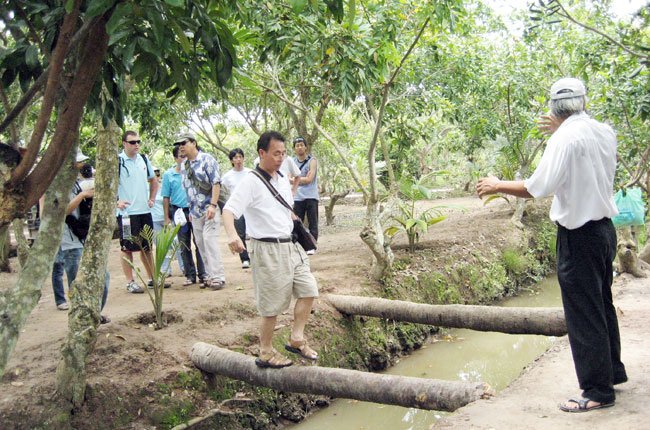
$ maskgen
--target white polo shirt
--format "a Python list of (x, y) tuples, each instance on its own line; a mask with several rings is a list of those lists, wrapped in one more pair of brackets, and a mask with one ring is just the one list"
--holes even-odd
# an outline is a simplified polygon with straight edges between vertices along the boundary
[(612, 128), (591, 118), (584, 112), (568, 117), (550, 138), (539, 164), (533, 175), (524, 182), (527, 191), (536, 198), (554, 195), (549, 215), (551, 219), (568, 229), (577, 229), (589, 221), (614, 217), (618, 212), (613, 200), (613, 184), (616, 165), (616, 137)]
[[(251, 172), (245, 175), (240, 181), (230, 196), (224, 208), (233, 213), (236, 218), (245, 215), (247, 233), (253, 238), (285, 238), (290, 237), (293, 229), (293, 223), (290, 211), (281, 204), (264, 184), (261, 179)], [(275, 178), (271, 178), (270, 183), (280, 194), (289, 205), (293, 207), (293, 199), (290, 185), (287, 177), (278, 172)]]

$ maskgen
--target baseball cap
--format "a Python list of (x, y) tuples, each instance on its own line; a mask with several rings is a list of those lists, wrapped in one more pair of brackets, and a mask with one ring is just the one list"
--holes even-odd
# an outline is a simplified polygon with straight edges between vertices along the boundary
[(293, 142), (294, 144), (298, 142), (306, 142), (304, 138), (300, 136), (299, 136), (295, 138), (294, 137)]
[(578, 79), (574, 78), (562, 78), (554, 83), (551, 87), (550, 92), (551, 100), (556, 100), (577, 97), (586, 95), (586, 89), (582, 81)]
[(187, 140), (197, 141), (195, 135), (189, 132), (182, 132), (177, 134), (174, 140), (174, 144), (179, 144)]
[(76, 157), (76, 162), (79, 163), (85, 161), (89, 159), (89, 157), (83, 154), (80, 149), (78, 149)]

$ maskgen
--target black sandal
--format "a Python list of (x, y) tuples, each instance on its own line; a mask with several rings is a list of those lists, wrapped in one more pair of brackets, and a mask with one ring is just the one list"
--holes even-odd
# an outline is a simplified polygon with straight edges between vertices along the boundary
[(564, 404), (560, 405), (559, 409), (565, 412), (573, 413), (577, 413), (588, 412), (592, 410), (606, 408), (614, 406), (615, 402), (613, 401), (609, 403), (600, 403), (594, 406), (588, 407), (588, 402), (593, 400), (584, 398), (579, 400), (571, 399), (566, 402), (568, 403), (572, 402), (578, 405), (577, 409), (568, 407)]

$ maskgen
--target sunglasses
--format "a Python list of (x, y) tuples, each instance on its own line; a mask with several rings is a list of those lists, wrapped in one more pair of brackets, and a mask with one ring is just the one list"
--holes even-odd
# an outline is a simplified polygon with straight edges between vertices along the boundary
[(132, 145), (139, 144), (141, 144), (141, 140), (130, 140), (125, 141)]
[(181, 146), (183, 146), (189, 142), (189, 140), (185, 140), (181, 142), (175, 142), (174, 145)]

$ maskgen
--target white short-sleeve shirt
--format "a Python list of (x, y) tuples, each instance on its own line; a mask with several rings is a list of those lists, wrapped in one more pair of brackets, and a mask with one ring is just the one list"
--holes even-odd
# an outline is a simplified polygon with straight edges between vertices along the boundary
[(585, 113), (578, 113), (567, 118), (550, 138), (539, 164), (533, 175), (524, 182), (525, 187), (530, 194), (536, 198), (554, 195), (549, 215), (551, 219), (568, 229), (577, 229), (589, 221), (612, 217), (618, 213), (613, 200), (613, 184), (616, 165), (616, 137), (612, 128), (591, 118)]
[[(250, 172), (241, 179), (225, 205), (224, 210), (228, 210), (234, 214), (235, 218), (239, 218), (241, 214), (245, 216), (247, 233), (253, 238), (285, 238), (290, 237), (293, 229), (293, 223), (290, 211), (279, 202), (261, 180), (254, 173)], [(293, 199), (290, 184), (287, 178), (279, 172), (269, 182), (280, 194), (289, 205), (293, 207)]]

